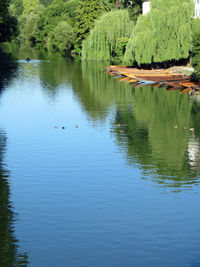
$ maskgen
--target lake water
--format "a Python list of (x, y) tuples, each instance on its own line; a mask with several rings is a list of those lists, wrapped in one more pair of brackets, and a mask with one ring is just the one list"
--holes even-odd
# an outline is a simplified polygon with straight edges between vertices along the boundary
[[(146, 266), (200, 266), (200, 108), (198, 97), (190, 99), (187, 93), (180, 96), (179, 92), (148, 86), (136, 88), (105, 73), (102, 66), (106, 64), (72, 62), (55, 55), (47, 55), (43, 52), (37, 53), (32, 50), (27, 53), (16, 49), (11, 56), (1, 53), (0, 80), (0, 266), (24, 266), (43, 267), (50, 266), (89, 267)], [(32, 60), (28, 63), (24, 60), (28, 55)]]

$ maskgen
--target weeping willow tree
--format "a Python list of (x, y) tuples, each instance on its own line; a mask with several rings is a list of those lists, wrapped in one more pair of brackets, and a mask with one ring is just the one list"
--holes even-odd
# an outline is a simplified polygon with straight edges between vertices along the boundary
[(123, 44), (126, 43), (132, 31), (133, 26), (133, 22), (130, 21), (128, 11), (124, 10), (119, 10), (115, 11), (112, 11), (104, 15), (97, 21), (96, 21), (95, 25), (93, 29), (90, 33), (89, 38), (83, 42), (82, 55), (83, 60), (110, 60), (117, 51), (118, 48), (120, 51), (120, 45), (123, 50)]
[(195, 73), (194, 78), (196, 75), (196, 78), (200, 79), (200, 19), (196, 19), (194, 20), (193, 29), (193, 33), (192, 50), (192, 64), (195, 70)]
[(140, 16), (134, 29), (133, 30), (131, 37), (127, 45), (125, 56), (124, 58), (125, 62), (129, 64), (135, 62), (139, 64), (150, 64), (154, 62), (157, 63), (173, 60), (178, 60), (189, 57), (189, 52), (191, 48), (192, 34), (192, 20), (194, 9), (194, 4), (192, 0), (151, 0), (151, 10), (146, 16)]

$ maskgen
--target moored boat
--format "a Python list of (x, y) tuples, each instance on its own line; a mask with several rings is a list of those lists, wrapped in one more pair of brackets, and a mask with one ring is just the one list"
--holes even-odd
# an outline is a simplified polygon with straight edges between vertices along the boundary
[[(111, 66), (105, 68), (112, 74), (110, 75), (115, 75), (121, 77), (120, 81), (127, 81), (128, 83), (132, 83), (136, 87), (143, 87), (144, 85), (154, 83), (153, 87), (154, 86), (159, 87), (167, 86), (167, 90), (181, 90), (182, 94), (184, 92), (190, 92), (192, 88), (192, 92), (200, 92), (200, 81), (192, 81), (192, 77), (184, 74), (180, 70), (176, 69), (175, 70), (171, 68), (169, 69), (158, 69), (148, 70), (140, 69), (124, 66)], [(184, 90), (187, 89), (188, 87), (188, 90)]]

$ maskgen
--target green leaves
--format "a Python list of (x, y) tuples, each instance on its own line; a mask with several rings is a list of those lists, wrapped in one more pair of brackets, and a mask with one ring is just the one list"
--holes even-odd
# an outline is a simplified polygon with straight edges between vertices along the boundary
[(44, 10), (44, 6), (38, 3), (38, 4), (37, 8), (36, 8), (29, 13), (23, 13), (19, 20), (20, 30), (20, 41), (25, 44), (34, 46), (38, 40), (40, 35), (40, 32), (37, 25), (38, 21), (42, 14)]
[(197, 77), (200, 78), (200, 19), (196, 19), (194, 24), (193, 27), (193, 33), (192, 50), (192, 64), (195, 69)]
[(130, 21), (128, 11), (124, 10), (118, 10), (116, 11), (112, 11), (102, 16), (95, 24), (94, 29), (90, 33), (89, 38), (83, 42), (82, 57), (83, 59), (96, 60), (111, 60), (113, 56), (120, 56), (121, 51), (118, 50), (124, 49), (124, 44), (121, 44), (123, 46), (119, 49), (120, 43), (119, 45), (119, 38), (124, 38), (125, 44), (130, 36), (133, 26), (133, 22)]
[(59, 51), (64, 55), (64, 54), (69, 53), (70, 49), (72, 45), (73, 35), (73, 30), (71, 25), (64, 21), (60, 21), (58, 24), (50, 34), (49, 42), (52, 47)]
[(10, 36), (12, 35), (15, 30), (16, 23), (15, 19), (11, 16), (10, 16), (8, 8), (9, 8), (10, 1), (8, 0), (1, 0), (0, 7), (0, 42), (3, 42), (9, 40)]
[(91, 29), (93, 28), (95, 20), (99, 18), (105, 11), (103, 3), (101, 0), (82, 0), (77, 7), (76, 12), (76, 22), (74, 30), (75, 33), (76, 43), (78, 47), (82, 47), (82, 43), (88, 36)]
[(24, 7), (23, 13), (24, 15), (29, 14), (33, 11), (35, 11), (37, 8), (39, 4), (39, 0), (31, 0), (33, 1), (27, 0), (23, 0), (23, 9)]
[(191, 49), (192, 33), (192, 20), (194, 8), (193, 0), (151, 0), (151, 11), (147, 15), (139, 17), (139, 18), (128, 43), (125, 55), (125, 62), (131, 64), (136, 61), (139, 65), (147, 62), (148, 64), (162, 62), (172, 60), (177, 60), (188, 57)]

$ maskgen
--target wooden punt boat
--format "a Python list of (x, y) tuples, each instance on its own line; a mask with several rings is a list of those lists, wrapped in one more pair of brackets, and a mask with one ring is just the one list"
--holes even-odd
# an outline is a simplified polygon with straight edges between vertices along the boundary
[(149, 81), (162, 82), (179, 81), (189, 81), (190, 79), (190, 77), (186, 78), (185, 76), (181, 75), (152, 75), (144, 76), (146, 75), (135, 75), (137, 80), (142, 81)]
[(132, 75), (128, 74), (126, 76), (132, 79), (135, 79), (137, 77), (135, 75), (131, 74)]
[[(109, 68), (111, 72), (113, 71), (122, 75), (127, 75), (144, 74), (156, 74), (154, 75), (161, 74), (174, 74), (171, 71), (167, 70), (145, 70), (133, 68), (117, 68), (111, 67), (113, 68)], [(179, 73), (177, 72), (177, 74), (181, 74)], [(106, 69), (108, 69), (107, 66)]]
[(127, 81), (131, 79), (128, 77), (124, 77), (118, 80), (121, 82), (122, 81)]
[(196, 87), (200, 86), (200, 83), (196, 82), (198, 83), (190, 82), (184, 82), (186, 83), (183, 82), (179, 84), (183, 85), (181, 86), (188, 87)]
[[(118, 71), (111, 71), (114, 72), (117, 74), (129, 77), (140, 76), (159, 76), (160, 74), (160, 76), (164, 75), (162, 76), (169, 75), (175, 75), (172, 73), (167, 73), (159, 72), (161, 73), (150, 72), (152, 73), (146, 72), (135, 72), (137, 71), (132, 72)], [(181, 75), (179, 74), (178, 74), (176, 75)]]
[(121, 66), (116, 65), (112, 65), (108, 67), (105, 68), (116, 69), (117, 69), (120, 68), (118, 69), (125, 68), (129, 68), (127, 66), (119, 65)]
[[(183, 80), (179, 81), (165, 82), (166, 87), (167, 86), (172, 87), (180, 86), (180, 84)], [(182, 87), (183, 87), (183, 86), (182, 85)]]
[(132, 73), (169, 73), (172, 71), (168, 70), (164, 69), (165, 70), (161, 69), (145, 70), (143, 69), (131, 68), (123, 66), (121, 68), (121, 66), (119, 67), (115, 66), (111, 66), (109, 67), (105, 67), (106, 69), (110, 69), (111, 71), (115, 70), (116, 71), (122, 71)]
[(186, 92), (191, 92), (192, 90), (192, 88), (187, 88), (182, 90), (178, 93), (181, 94), (182, 94)]
[(131, 79), (126, 81), (129, 83), (137, 83), (138, 81), (134, 79)]
[(190, 91), (191, 87), (194, 92), (200, 91), (200, 82), (191, 82), (191, 76), (187, 76), (178, 71), (174, 72), (170, 69), (148, 70), (140, 69), (124, 66), (120, 66), (112, 65), (114, 66), (106, 67), (106, 68), (110, 73), (111, 75), (115, 75), (123, 77), (119, 80), (122, 81), (126, 81), (129, 83), (133, 83), (137, 87), (142, 87), (146, 85), (147, 84), (155, 83), (154, 87), (155, 86), (159, 87), (166, 86), (166, 90), (183, 90), (184, 88)]

